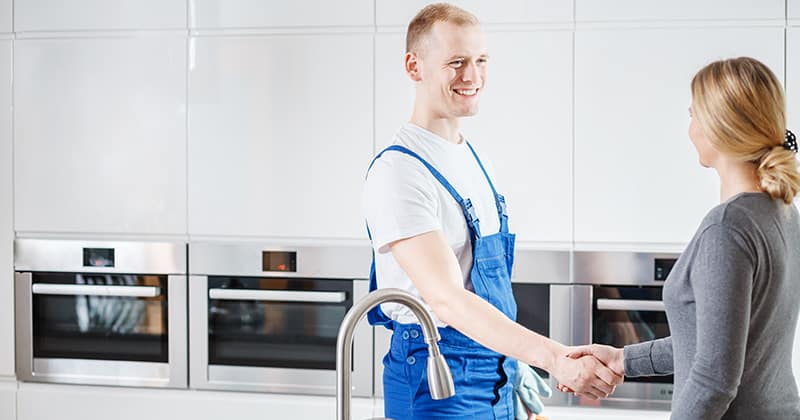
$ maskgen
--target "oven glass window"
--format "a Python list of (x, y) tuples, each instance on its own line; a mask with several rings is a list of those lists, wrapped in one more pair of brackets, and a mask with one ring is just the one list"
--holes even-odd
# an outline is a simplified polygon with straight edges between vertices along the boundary
[[(670, 336), (666, 314), (663, 310), (641, 310), (642, 303), (662, 300), (662, 287), (619, 287), (595, 286), (593, 291), (594, 295), (592, 336), (594, 343), (605, 344), (620, 348), (627, 345)], [(670, 375), (641, 378), (625, 378), (626, 381), (635, 382), (639, 381), (648, 382), (672, 383), (674, 378)], [(628, 304), (614, 305), (614, 309), (598, 309), (598, 299), (623, 300), (632, 302)]]
[[(77, 273), (32, 273), (33, 289), (32, 307), (33, 317), (33, 352), (35, 358), (65, 358), (157, 362), (168, 363), (167, 308), (167, 276), (153, 275)], [(94, 290), (103, 289), (105, 295), (87, 294), (76, 294), (75, 286), (98, 286)], [(115, 296), (119, 290), (130, 290), (132, 285), (136, 291), (146, 291), (147, 297), (127, 296)]]
[[(550, 336), (550, 284), (530, 284), (512, 283), (512, 288), (517, 306), (517, 322), (529, 329), (534, 331), (546, 337)], [(534, 368), (542, 378), (548, 378), (549, 374), (545, 371), (538, 368)]]
[[(243, 295), (235, 299), (209, 298), (209, 364), (224, 365), (335, 370), (336, 342), (340, 325), (352, 304), (352, 281), (324, 279), (302, 279), (217, 277), (211, 276), (208, 281), (210, 290), (219, 289), (241, 290)], [(277, 292), (273, 294), (257, 294), (265, 291)]]

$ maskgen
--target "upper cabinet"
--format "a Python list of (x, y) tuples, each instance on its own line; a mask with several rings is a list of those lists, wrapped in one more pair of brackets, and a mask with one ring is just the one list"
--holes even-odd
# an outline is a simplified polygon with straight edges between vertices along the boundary
[(13, 0), (0, 0), (0, 34), (5, 33), (9, 33), (13, 32)]
[(575, 244), (601, 242), (685, 244), (690, 239), (705, 213), (719, 202), (718, 178), (714, 170), (702, 168), (687, 134), (691, 97), (689, 86), (692, 76), (704, 65), (717, 59), (746, 55), (760, 59), (782, 79), (783, 75), (783, 28), (752, 28), (659, 29), (635, 29), (580, 31), (576, 33), (575, 76)]
[(787, 0), (787, 17), (790, 19), (800, 19), (800, 0)]
[(19, 0), (14, 2), (14, 24), (16, 32), (35, 31), (118, 30), (186, 29), (187, 25), (187, 11), (186, 0)]
[[(659, 21), (676, 20), (696, 21), (701, 20), (746, 20), (769, 19), (785, 19), (785, 0), (764, 0), (760, 1), (744, 0), (673, 0), (669, 1), (651, 0), (575, 0), (575, 17), (578, 22), (632, 21), (653, 20)], [(790, 3), (798, 0), (789, 0)]]
[[(517, 240), (544, 246), (567, 246), (572, 237), (571, 223), (572, 145), (571, 125), (572, 77), (572, 33), (567, 31), (501, 32), (487, 34), (487, 42), (490, 58), (485, 91), (482, 95), (479, 114), (463, 120), (462, 131), (469, 141), (474, 143), (485, 159), (493, 163), (496, 187), (508, 200), (511, 227), (517, 234)], [(376, 146), (379, 151), (390, 143), (394, 132), (411, 116), (415, 86), (403, 70), (404, 35), (400, 34), (378, 34), (376, 40)]]
[[(787, 128), (793, 131), (796, 136), (800, 136), (800, 26), (794, 26), (787, 29), (787, 45), (786, 50), (787, 68), (785, 84), (787, 99)], [(800, 206), (800, 197), (796, 197), (795, 203)], [(800, 349), (798, 349), (798, 353), (795, 357), (800, 362)], [(800, 376), (800, 371), (795, 372)]]
[(147, 36), (138, 38), (53, 39), (16, 40), (14, 48), (14, 127), (15, 221), (17, 231), (48, 232), (80, 232), (154, 234), (186, 234), (186, 41), (184, 37)]
[(216, 37), (193, 38), (190, 49), (189, 128), (189, 231), (191, 235), (208, 235), (310, 238), (366, 238), (361, 205), (361, 191), (373, 149), (373, 35), (343, 34), (331, 35)]
[[(505, 23), (515, 24), (524, 23), (546, 23), (571, 22), (573, 18), (573, 1), (521, 0), (496, 0), (491, 2), (476, 0), (455, 0), (450, 2), (475, 14), (482, 23), (492, 24)], [(438, 2), (427, 0), (376, 0), (376, 25), (381, 26), (401, 26), (406, 27), (419, 10), (427, 4)]]
[(12, 40), (0, 41), (0, 376), (14, 376), (14, 324), (13, 301), (13, 246), (14, 232), (13, 228), (12, 133), (12, 107)]
[(229, 28), (233, 29), (271, 27), (285, 28), (289, 27), (328, 26), (374, 26), (374, 0), (341, 0), (337, 1), (321, 0), (291, 1), (235, 0), (190, 0), (191, 27), (197, 29), (212, 29)]

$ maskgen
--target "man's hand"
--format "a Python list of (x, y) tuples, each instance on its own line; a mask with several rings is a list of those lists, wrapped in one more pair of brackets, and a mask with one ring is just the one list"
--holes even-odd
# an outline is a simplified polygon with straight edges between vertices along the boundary
[[(614, 373), (619, 380), (614, 385), (620, 384), (624, 378), (624, 350), (605, 345), (592, 344), (591, 345), (572, 347), (567, 354), (569, 358), (582, 360), (587, 358), (587, 356), (595, 359), (603, 364)], [(564, 392), (570, 392), (582, 396), (593, 399), (594, 394), (583, 392), (562, 382), (558, 385), (558, 389)]]
[(557, 358), (552, 374), (559, 380), (559, 390), (564, 391), (563, 386), (567, 387), (571, 391), (591, 399), (600, 399), (608, 397), (614, 390), (616, 385), (622, 383), (623, 378), (595, 357), (583, 357), (577, 356), (577, 358), (568, 357), (571, 351)]

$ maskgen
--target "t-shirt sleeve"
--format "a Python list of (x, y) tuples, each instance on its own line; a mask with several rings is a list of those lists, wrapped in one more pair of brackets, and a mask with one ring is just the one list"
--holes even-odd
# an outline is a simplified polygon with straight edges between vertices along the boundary
[(374, 247), (381, 253), (389, 252), (388, 243), (441, 229), (441, 223), (437, 215), (436, 182), (424, 166), (415, 161), (412, 157), (386, 154), (376, 161), (369, 173), (365, 185), (362, 205)]

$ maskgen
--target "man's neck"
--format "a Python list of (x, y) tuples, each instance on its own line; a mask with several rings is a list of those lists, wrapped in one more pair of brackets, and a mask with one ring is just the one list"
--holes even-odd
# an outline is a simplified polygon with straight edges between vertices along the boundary
[(459, 130), (459, 118), (436, 118), (429, 115), (423, 115), (423, 113), (415, 110), (411, 117), (410, 122), (431, 132), (454, 144), (460, 144), (462, 140)]

